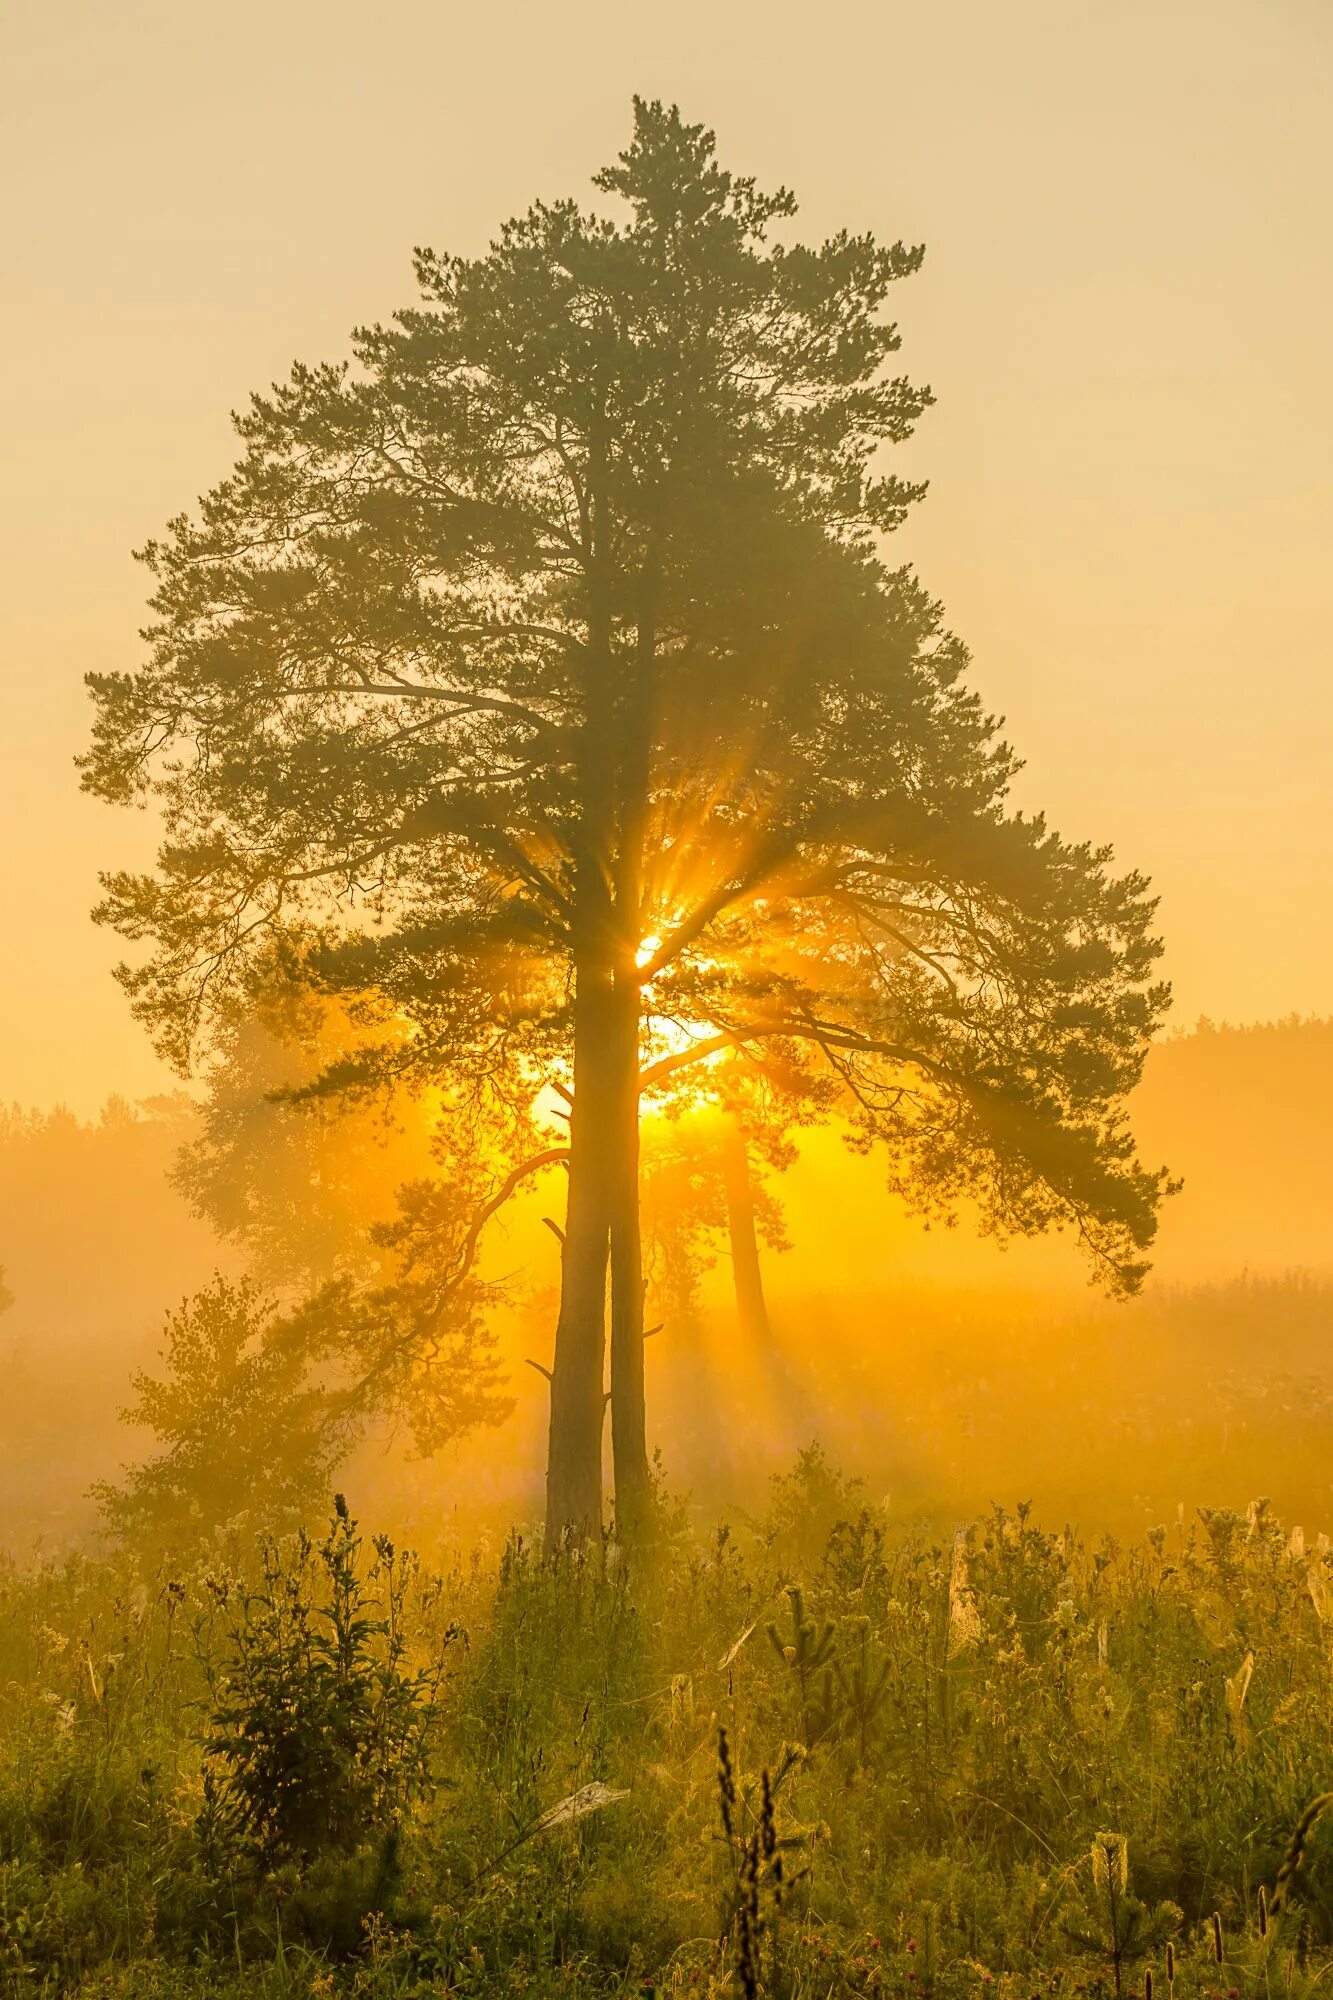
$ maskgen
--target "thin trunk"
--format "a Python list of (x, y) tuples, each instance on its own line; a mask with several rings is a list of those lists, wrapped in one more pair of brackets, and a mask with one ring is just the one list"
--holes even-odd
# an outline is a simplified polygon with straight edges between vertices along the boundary
[(737, 1312), (744, 1334), (767, 1343), (771, 1330), (763, 1289), (748, 1152), (743, 1134), (732, 1119), (725, 1119), (721, 1145), (722, 1165)]
[(639, 1154), (641, 984), (636, 963), (644, 927), (644, 862), (648, 823), (651, 751), (656, 699), (655, 563), (649, 558), (640, 579), (633, 671), (618, 718), (618, 845), (614, 870), (616, 953), (614, 1059), (616, 1066), (616, 1128), (611, 1169), (611, 1409), (616, 1521), (621, 1533), (634, 1534), (646, 1517), (650, 1491), (646, 1430), (644, 1351), (644, 1283), (641, 1234)]
[(616, 1520), (621, 1532), (633, 1534), (644, 1520), (650, 1487), (647, 1446), (644, 1365), (644, 1283), (640, 1216), (639, 1129), (639, 985), (631, 973), (617, 988), (615, 1129), (610, 1158), (611, 1196), (610, 1247), (611, 1275), (611, 1411)]
[(584, 717), (577, 748), (579, 810), (572, 923), (574, 954), (573, 1063), (568, 1196), (562, 1258), (561, 1294), (551, 1381), (546, 1530), (548, 1551), (567, 1533), (579, 1538), (602, 1528), (602, 1443), (605, 1409), (606, 1290), (610, 1240), (610, 1181), (614, 1101), (608, 1053), (614, 1012), (612, 897), (608, 863), (615, 802), (608, 788), (614, 722), (610, 602), (606, 586), (606, 523), (602, 492), (605, 457), (604, 426), (595, 405), (590, 432), (589, 496), (585, 538), (589, 593)]
[(551, 1382), (546, 1531), (548, 1549), (569, 1533), (579, 1538), (602, 1530), (602, 1437), (604, 1425), (605, 1315), (609, 1236), (610, 1141), (614, 1127), (611, 1070), (607, 1060), (613, 993), (609, 977), (586, 965), (576, 973), (574, 1073), (566, 1223), (562, 1254), (561, 1298)]

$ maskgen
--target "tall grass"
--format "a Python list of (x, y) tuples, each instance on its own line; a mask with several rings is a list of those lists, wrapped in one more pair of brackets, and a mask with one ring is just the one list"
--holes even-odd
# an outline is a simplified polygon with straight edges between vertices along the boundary
[[(1091, 1542), (1037, 1524), (1028, 1509), (994, 1510), (953, 1536), (899, 1527), (813, 1451), (740, 1521), (705, 1535), (665, 1512), (651, 1545), (627, 1551), (612, 1537), (546, 1562), (525, 1542), (393, 1563), (392, 1594), (382, 1555), (323, 1606), (307, 1545), (227, 1546), (148, 1572), (128, 1557), (13, 1566), (0, 1577), (0, 1989), (9, 1994), (602, 1994), (965, 1995), (1152, 1991), (1175, 1997), (1301, 1993), (1333, 1968), (1333, 1844), (1319, 1815), (1333, 1770), (1333, 1551), (1288, 1532), (1262, 1502), (1243, 1513), (1207, 1510), (1136, 1540)], [(265, 1689), (238, 1651), (236, 1604), (245, 1592), (280, 1590), (283, 1571), (300, 1576), (312, 1631), (327, 1608), (366, 1687), (430, 1687), (430, 1736), (411, 1730), (412, 1783), (380, 1783), (363, 1842), (309, 1821), (281, 1853), (218, 1847), (218, 1714), (236, 1744)], [(316, 1727), (362, 1772), (356, 1687), (337, 1693), (338, 1645), (320, 1645), (320, 1698), (304, 1702), (289, 1647), (275, 1687), (312, 1767), (328, 1778)]]

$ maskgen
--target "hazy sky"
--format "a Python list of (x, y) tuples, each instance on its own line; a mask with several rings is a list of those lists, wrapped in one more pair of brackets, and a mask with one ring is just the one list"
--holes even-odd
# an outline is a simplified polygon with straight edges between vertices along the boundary
[(899, 541), (975, 651), (974, 678), (1028, 760), (1021, 790), (1067, 833), (1107, 839), (1158, 882), (1180, 1022), (1331, 1011), (1333, 436), (1333, 0), (943, 0), (795, 6), (787, 0), (453, 7), (444, 0), (266, 0), (6, 0), (0, 34), (4, 308), (0, 326), (0, 648), (4, 780), (0, 798), (0, 1098), (93, 1106), (109, 1088), (140, 1094), (163, 1080), (108, 973), (116, 943), (87, 923), (97, 867), (142, 853), (142, 823), (79, 797), (70, 763), (87, 727), (81, 673), (133, 663), (144, 581), (128, 554), (230, 465), (228, 411), (300, 358), (339, 356), (348, 328), (409, 300), (411, 245), (475, 251), (532, 196), (574, 193), (626, 141), (631, 93), (665, 96), (717, 129), (724, 163), (796, 189), (810, 234), (847, 226), (928, 243), (926, 271), (899, 291), (906, 366), (939, 396), (904, 459), (932, 492)]

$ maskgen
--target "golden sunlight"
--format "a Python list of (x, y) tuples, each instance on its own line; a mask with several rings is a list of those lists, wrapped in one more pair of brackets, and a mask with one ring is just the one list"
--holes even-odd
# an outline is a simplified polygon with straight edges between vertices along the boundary
[(1333, 1984), (1333, 943), (1307, 916), (1333, 884), (1332, 476), (1309, 440), (1330, 428), (1332, 0), (1093, 8), (675, 8), (465, 9), (433, 4), (104, 8), (11, 6), (0, 34), (15, 112), (0, 138), (24, 197), (6, 242), (13, 407), (1, 486), (3, 763), (0, 1032), (0, 1997), (530, 1995), (532, 2000), (1214, 2000)]

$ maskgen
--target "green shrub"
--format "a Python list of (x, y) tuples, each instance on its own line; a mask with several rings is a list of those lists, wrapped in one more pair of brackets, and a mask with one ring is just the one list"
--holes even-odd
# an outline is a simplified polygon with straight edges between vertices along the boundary
[(393, 1833), (411, 1799), (429, 1794), (433, 1779), (429, 1749), (445, 1655), (410, 1672), (405, 1665), (404, 1597), (410, 1564), (384, 1537), (373, 1541), (373, 1562), (363, 1572), (358, 1528), (340, 1495), (326, 1537), (317, 1547), (303, 1531), (290, 1542), (264, 1545), (260, 1588), (237, 1594), (230, 1622), (231, 1648), (211, 1718), (201, 1831), (207, 1852), (220, 1852), (232, 1843), (249, 1850), (263, 1867), (354, 1852), (372, 1839)]

